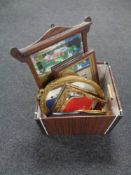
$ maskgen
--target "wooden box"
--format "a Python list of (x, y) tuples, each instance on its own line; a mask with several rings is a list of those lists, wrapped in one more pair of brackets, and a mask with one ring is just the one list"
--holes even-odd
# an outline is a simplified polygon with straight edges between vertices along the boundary
[[(118, 94), (117, 90), (111, 69), (111, 66), (106, 62), (98, 62), (97, 65), (98, 73), (99, 77), (104, 83), (103, 89), (105, 94), (110, 97), (110, 102), (112, 113), (113, 114), (108, 116), (106, 115), (86, 115), (88, 114), (71, 116), (69, 115), (64, 115), (52, 116), (48, 117), (42, 113), (40, 109), (39, 103), (40, 102), (36, 101), (35, 114), (35, 119), (41, 126), (45, 131), (46, 135), (67, 135), (90, 134), (99, 134), (104, 135), (110, 132), (118, 122), (120, 118), (121, 118), (123, 114)], [(43, 70), (49, 73), (43, 76), (42, 71), (43, 71), (39, 62), (36, 63), (34, 58), (36, 54), (44, 50), (48, 51), (50, 47), (54, 49), (55, 44), (58, 44), (64, 40), (64, 43), (67, 38), (74, 37), (76, 42), (78, 38), (76, 38), (73, 36), (81, 37), (82, 49), (83, 53), (88, 51), (87, 37), (87, 33), (89, 32), (92, 22), (90, 17), (87, 17), (81, 24), (71, 27), (59, 27), (52, 25), (51, 27), (39, 40), (25, 48), (20, 49), (14, 48), (11, 49), (11, 55), (15, 58), (23, 63), (27, 63), (32, 72), (33, 75), (39, 88), (40, 89), (45, 87), (48, 82), (52, 79), (52, 74), (48, 71), (51, 65), (49, 65)], [(112, 88), (111, 94), (109, 93), (108, 84), (110, 84), (111, 90)], [(77, 52), (81, 52), (81, 48), (77, 48)], [(81, 47), (77, 42), (77, 47)], [(75, 56), (67, 54), (69, 55), (65, 57)], [(52, 64), (57, 64), (56, 62), (52, 62)], [(48, 54), (44, 56), (46, 56), (48, 60)], [(58, 59), (61, 59), (60, 55)], [(75, 48), (70, 48), (75, 50)], [(38, 58), (41, 59), (41, 57)]]

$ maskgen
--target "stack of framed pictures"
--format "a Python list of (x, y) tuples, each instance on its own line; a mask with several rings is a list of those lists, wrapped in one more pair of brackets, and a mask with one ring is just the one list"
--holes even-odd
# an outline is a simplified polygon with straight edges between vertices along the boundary
[[(90, 51), (82, 54), (80, 54), (76, 57), (72, 57), (56, 65), (51, 68), (52, 72), (52, 74), (56, 80), (50, 83), (42, 90), (44, 94), (40, 95), (38, 95), (40, 100), (40, 105), (43, 112), (47, 114), (50, 114), (51, 112), (56, 115), (58, 111), (59, 112), (68, 112), (73, 115), (75, 113), (73, 112), (78, 112), (78, 110), (82, 112), (87, 112), (91, 114), (92, 111), (93, 115), (97, 105), (97, 109), (96, 114), (103, 112), (101, 109), (104, 104), (106, 104), (106, 100), (104, 98), (104, 93), (100, 87), (99, 86), (99, 81), (97, 68), (96, 63), (95, 53), (94, 51)], [(53, 99), (53, 94), (57, 94)], [(48, 113), (47, 112), (46, 108), (47, 110), (46, 103), (48, 107)], [(48, 99), (45, 97), (48, 95)], [(41, 90), (40, 89), (40, 94), (41, 94)], [(98, 108), (98, 104), (99, 102), (99, 106)], [(48, 93), (49, 92), (50, 96)]]

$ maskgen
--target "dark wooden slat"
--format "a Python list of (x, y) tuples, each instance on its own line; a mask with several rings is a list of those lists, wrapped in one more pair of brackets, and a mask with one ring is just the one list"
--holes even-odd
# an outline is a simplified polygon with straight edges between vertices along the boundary
[(55, 35), (63, 32), (71, 28), (69, 27), (63, 27), (55, 26), (57, 27), (50, 28), (47, 32), (43, 34), (44, 35), (40, 37), (34, 44), (38, 43), (42, 41)]
[(86, 30), (88, 33), (91, 23), (92, 22), (84, 22), (76, 26), (71, 28), (72, 29), (67, 30), (64, 32), (57, 34), (56, 35), (51, 37), (47, 39), (42, 41), (35, 44), (30, 47), (24, 48), (25, 49), (20, 49), (20, 51), (24, 57), (26, 57), (35, 53), (52, 45), (60, 41), (64, 40), (64, 39), (69, 37), (78, 33), (80, 33), (84, 30)]

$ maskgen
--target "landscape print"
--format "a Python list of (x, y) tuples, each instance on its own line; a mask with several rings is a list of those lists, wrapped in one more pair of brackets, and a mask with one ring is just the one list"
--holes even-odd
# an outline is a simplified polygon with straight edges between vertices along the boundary
[(36, 53), (31, 57), (37, 73), (40, 75), (49, 72), (51, 69), (51, 67), (71, 57), (79, 54), (83, 52), (83, 50), (81, 34), (76, 34), (72, 36), (49, 47), (41, 51)]

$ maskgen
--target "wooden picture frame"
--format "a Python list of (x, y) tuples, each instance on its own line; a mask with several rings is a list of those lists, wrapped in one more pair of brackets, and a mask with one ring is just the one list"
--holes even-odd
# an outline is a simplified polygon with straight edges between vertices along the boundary
[[(63, 112), (64, 109), (68, 102), (70, 98), (76, 98), (82, 96), (80, 97), (84, 96), (88, 98), (89, 99), (93, 100), (93, 102), (91, 106), (91, 108), (94, 108), (91, 110), (95, 109), (95, 107), (98, 102), (102, 104), (101, 106), (104, 106), (106, 104), (106, 100), (103, 99), (98, 97), (99, 96), (95, 96), (97, 95), (92, 93), (91, 92), (80, 88), (75, 85), (68, 84), (64, 84), (66, 85), (62, 88), (61, 92), (58, 97), (51, 110), (53, 112)], [(76, 93), (77, 95), (76, 97), (73, 93)], [(72, 97), (70, 96), (71, 94), (72, 92)]]
[[(72, 73), (77, 73), (82, 76), (85, 76), (86, 78), (94, 80), (95, 82), (99, 84), (99, 79), (98, 72), (97, 68), (96, 61), (95, 51), (91, 50), (91, 51), (84, 53), (74, 58), (69, 58), (71, 59), (66, 60), (61, 63), (57, 65), (52, 67), (52, 72), (55, 78), (60, 77), (66, 74), (67, 72), (67, 74)], [(88, 70), (88, 74), (87, 72)], [(88, 75), (90, 76), (87, 76)]]
[(33, 75), (39, 88), (41, 88), (45, 87), (45, 86), (50, 79), (52, 79), (52, 74), (51, 76), (50, 71), (47, 73), (43, 75), (39, 75), (36, 69), (32, 59), (32, 55), (36, 54), (41, 51), (48, 48), (55, 44), (60, 42), (75, 35), (76, 35), (80, 34), (81, 36), (82, 42), (83, 52), (87, 52), (88, 51), (87, 38), (87, 33), (89, 32), (91, 24), (92, 24), (91, 19), (92, 18), (88, 17), (80, 24), (72, 27), (64, 27), (54, 26), (49, 29), (39, 40), (32, 44), (26, 47), (21, 49), (13, 48), (11, 50), (11, 55), (16, 59), (24, 63), (27, 63), (32, 72)]
[(51, 71), (51, 67), (69, 59), (70, 57), (74, 57), (79, 54), (83, 53), (83, 51), (82, 38), (80, 32), (79, 34), (76, 34), (65, 39), (40, 51), (32, 55), (31, 54), (31, 59), (33, 63), (37, 73), (40, 76), (46, 75), (50, 73)]

